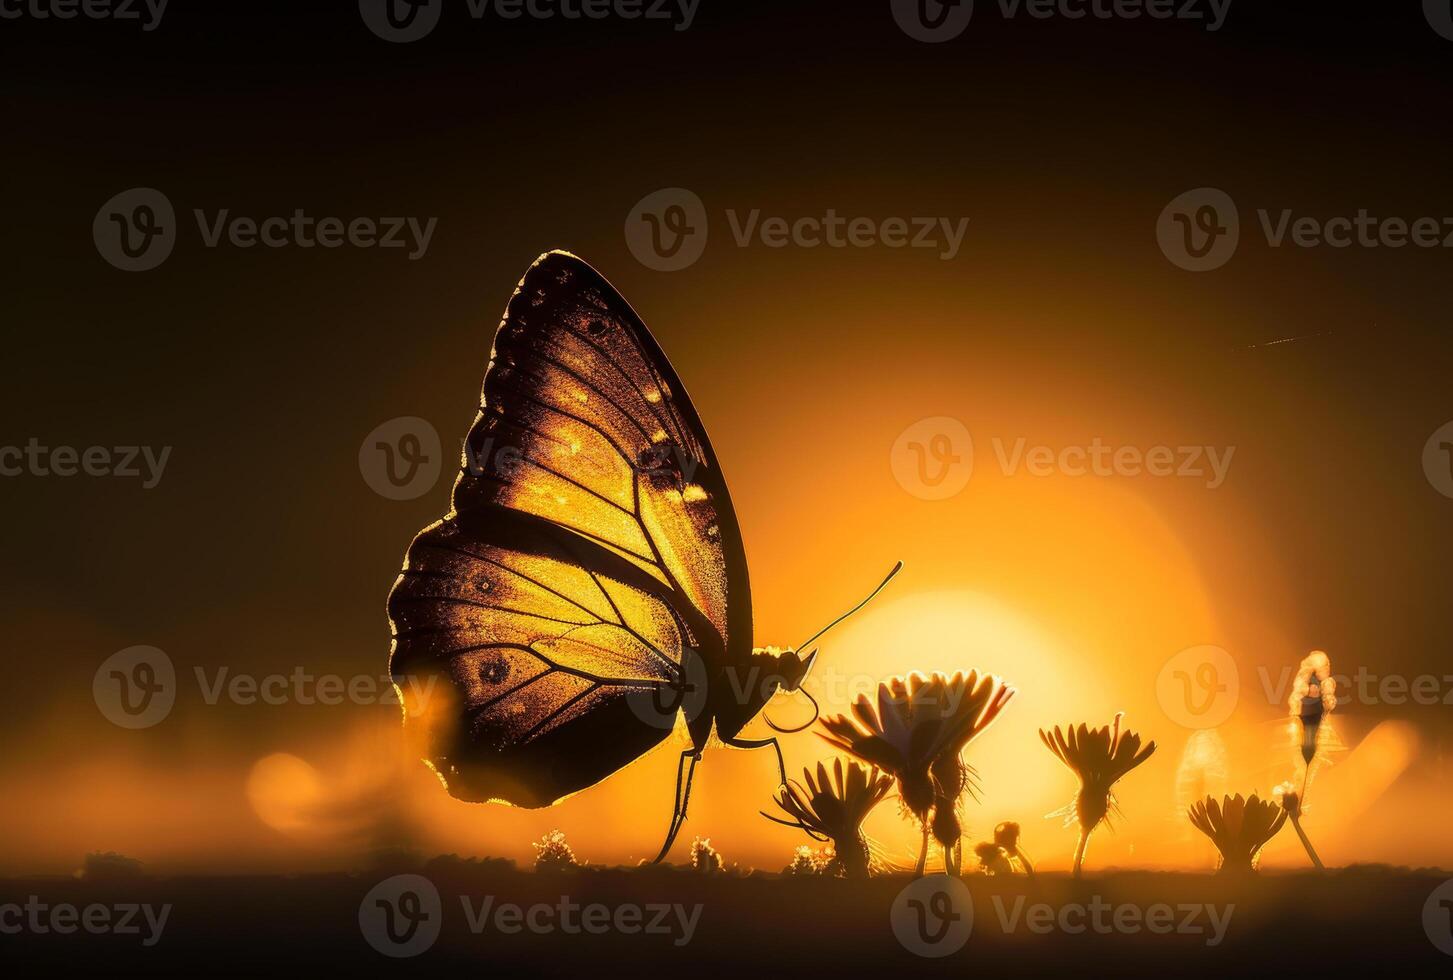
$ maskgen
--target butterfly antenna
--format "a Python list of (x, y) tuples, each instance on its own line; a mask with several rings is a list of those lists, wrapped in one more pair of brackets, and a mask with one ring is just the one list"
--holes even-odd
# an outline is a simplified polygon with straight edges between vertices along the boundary
[(806, 641), (797, 645), (793, 649), (802, 650), (825, 634), (834, 627), (853, 615), (879, 594), (902, 569), (904, 564), (900, 559), (885, 578), (865, 599), (821, 629)]
[[(900, 559), (885, 578), (870, 594), (849, 610), (835, 619), (816, 633), (806, 641), (797, 645), (794, 650), (802, 650), (861, 609), (880, 593), (902, 569), (904, 564)], [(811, 726), (820, 715), (820, 705), (811, 694), (801, 687), (801, 682), (805, 677), (805, 672), (803, 678), (799, 679), (796, 690), (811, 701), (814, 709), (812, 717), (802, 725), (791, 728), (779, 727), (764, 715), (763, 720), (772, 730), (782, 734), (790, 734), (800, 732)], [(816, 654), (815, 649), (806, 659), (809, 671)]]

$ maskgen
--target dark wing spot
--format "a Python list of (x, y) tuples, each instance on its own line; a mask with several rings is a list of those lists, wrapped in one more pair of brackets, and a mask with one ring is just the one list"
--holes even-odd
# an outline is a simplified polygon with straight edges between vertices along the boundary
[(480, 680), (487, 685), (497, 686), (503, 683), (510, 673), (510, 665), (503, 657), (496, 655), (483, 664), (479, 669)]

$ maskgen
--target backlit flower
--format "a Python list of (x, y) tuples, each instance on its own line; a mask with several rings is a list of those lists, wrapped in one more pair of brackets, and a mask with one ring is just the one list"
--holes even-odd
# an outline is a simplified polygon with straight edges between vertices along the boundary
[(1254, 870), (1259, 853), (1266, 843), (1274, 837), (1288, 819), (1288, 812), (1274, 802), (1261, 800), (1255, 793), (1248, 800), (1239, 795), (1226, 796), (1221, 803), (1209, 796), (1191, 807), (1189, 813), (1190, 822), (1211, 840), (1222, 856), (1221, 873), (1249, 872)]
[(923, 842), (917, 870), (923, 874), (931, 828), (945, 847), (945, 861), (949, 867), (948, 851), (958, 843), (961, 831), (953, 811), (968, 779), (958, 755), (962, 749), (991, 723), (1014, 693), (997, 677), (973, 671), (947, 676), (939, 672), (927, 677), (917, 672), (879, 684), (876, 701), (860, 695), (850, 714), (822, 719), (827, 742), (894, 776), (905, 807), (923, 826)]
[(1090, 835), (1099, 824), (1106, 821), (1111, 807), (1114, 803), (1113, 788), (1116, 782), (1150, 757), (1156, 747), (1153, 741), (1143, 746), (1139, 734), (1119, 728), (1123, 713), (1117, 713), (1112, 726), (1091, 730), (1084, 724), (1069, 728), (1067, 734), (1057, 726), (1050, 732), (1040, 730), (1041, 741), (1079, 778), (1080, 788), (1072, 805), (1066, 811), (1081, 829), (1074, 861), (1074, 873), (1077, 878), (1081, 873)]
[(771, 820), (802, 829), (817, 840), (831, 839), (836, 860), (847, 877), (867, 877), (869, 868), (869, 849), (861, 828), (865, 818), (886, 795), (893, 785), (893, 778), (889, 775), (853, 762), (836, 759), (831, 771), (821, 762), (815, 770), (804, 769), (803, 782), (792, 781), (778, 792), (775, 803), (793, 820), (787, 821), (765, 814)]

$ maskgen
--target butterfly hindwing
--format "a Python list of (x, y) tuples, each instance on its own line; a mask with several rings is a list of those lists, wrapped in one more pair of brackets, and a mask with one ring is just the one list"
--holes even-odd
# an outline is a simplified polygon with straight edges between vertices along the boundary
[(627, 562), (526, 515), (497, 511), (447, 518), (418, 535), (388, 602), (395, 638), (391, 669), (412, 724), (423, 727), (429, 760), (456, 797), (472, 800), (502, 799), (523, 806), (546, 806), (616, 770), (662, 740), (671, 731), (682, 688), (683, 630), (655, 582)]
[[(741, 536), (726, 487), (700, 419), (670, 365), (635, 313), (606, 281), (576, 257), (556, 252), (540, 257), (517, 287), (496, 335), (479, 414), (467, 437), (450, 515), (417, 537), (388, 603), (395, 636), (391, 669), (406, 697), (406, 718), (428, 731), (430, 760), (456, 797), (545, 806), (612, 773), (666, 737), (685, 689), (684, 666), (698, 663), (690, 648), (717, 662), (751, 642), (751, 608)], [(409, 691), (432, 690), (426, 709), (408, 710)]]

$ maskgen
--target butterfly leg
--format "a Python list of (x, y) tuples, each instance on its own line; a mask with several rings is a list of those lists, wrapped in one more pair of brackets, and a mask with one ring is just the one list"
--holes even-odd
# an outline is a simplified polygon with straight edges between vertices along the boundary
[(723, 739), (723, 744), (736, 748), (749, 749), (764, 748), (770, 746), (775, 750), (777, 762), (779, 769), (779, 785), (785, 786), (787, 782), (784, 757), (778, 739), (773, 737), (764, 739)]
[[(696, 764), (701, 760), (701, 753), (693, 747), (682, 751), (678, 765), (678, 771), (672, 817), (665, 841), (653, 864), (661, 863), (670, 850), (686, 816), (686, 807)], [(690, 761), (689, 770), (687, 767), (688, 757)], [(683, 785), (683, 771), (685, 776)]]

